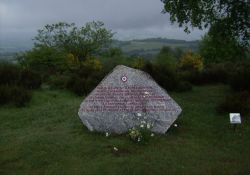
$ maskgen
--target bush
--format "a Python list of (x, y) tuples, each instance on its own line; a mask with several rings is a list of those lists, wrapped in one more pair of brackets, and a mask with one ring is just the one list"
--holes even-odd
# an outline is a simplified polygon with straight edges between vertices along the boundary
[(41, 77), (38, 73), (36, 73), (33, 71), (27, 69), (23, 69), (25, 70), (22, 70), (20, 74), (19, 85), (25, 87), (23, 88), (34, 89), (38, 89), (41, 85), (42, 82)]
[(189, 51), (185, 53), (180, 59), (178, 66), (180, 70), (188, 71), (193, 72), (200, 72), (202, 71), (204, 67), (203, 64), (203, 60), (201, 56), (190, 51)]
[(10, 94), (10, 90), (8, 86), (0, 85), (0, 105), (6, 104), (10, 102), (11, 101)]
[(229, 63), (223, 63), (219, 64), (214, 64), (208, 65), (206, 69), (202, 72), (202, 76), (201, 77), (203, 80), (203, 84), (216, 83), (226, 83), (228, 82), (230, 67), (232, 67), (233, 66)]
[(48, 83), (52, 89), (63, 89), (67, 88), (67, 83), (69, 82), (70, 78), (70, 76), (64, 75), (54, 75), (50, 76), (50, 77), (48, 81)]
[(30, 91), (27, 90), (22, 87), (21, 87), (15, 86), (17, 87), (12, 87), (11, 90), (11, 101), (18, 107), (23, 107), (30, 101), (32, 96)]
[(181, 71), (178, 73), (181, 79), (193, 83), (191, 84), (200, 85), (208, 84), (223, 83), (228, 83), (228, 82), (230, 75), (229, 70), (230, 72), (230, 67), (232, 70), (232, 65), (229, 63), (222, 63), (218, 64), (211, 64), (206, 67), (202, 72), (182, 71)]
[(250, 92), (250, 71), (249, 66), (250, 68), (250, 63), (242, 63), (235, 66), (236, 67), (231, 74), (229, 83), (230, 83), (231, 88), (236, 91), (246, 91)]
[(15, 86), (11, 86), (1, 85), (0, 88), (0, 105), (13, 103), (14, 105), (18, 107), (22, 107), (26, 105), (31, 99), (32, 94), (31, 93), (31, 92), (27, 90), (22, 87)]
[(180, 81), (178, 84), (176, 91), (180, 92), (191, 91), (192, 89), (192, 84), (190, 82), (184, 81)]
[(19, 67), (13, 64), (9, 63), (1, 63), (0, 66), (0, 85), (16, 85), (19, 81), (20, 70)]
[(238, 93), (227, 96), (223, 102), (218, 105), (217, 110), (220, 113), (226, 113), (235, 112), (243, 114), (249, 114), (250, 112), (250, 93), (246, 91), (242, 91), (244, 92), (238, 92)]
[(171, 91), (177, 89), (178, 83), (178, 78), (176, 73), (175, 70), (169, 67), (162, 65), (154, 65), (152, 74), (151, 75), (157, 82), (160, 85), (167, 90)]
[(87, 92), (85, 88), (85, 79), (79, 77), (75, 75), (71, 77), (67, 83), (67, 85), (66, 85), (69, 90), (80, 96), (87, 94)]

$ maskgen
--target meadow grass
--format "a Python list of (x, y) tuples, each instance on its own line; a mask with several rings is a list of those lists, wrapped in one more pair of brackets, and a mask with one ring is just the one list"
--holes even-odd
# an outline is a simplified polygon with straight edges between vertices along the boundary
[[(129, 175), (166, 174), (221, 174), (229, 175), (240, 174), (244, 175), (250, 173), (250, 126), (249, 117), (243, 116), (243, 124), (239, 126), (235, 133), (230, 125), (228, 115), (218, 115), (215, 109), (216, 105), (221, 101), (228, 92), (227, 86), (213, 86), (195, 87), (192, 91), (183, 93), (170, 93), (171, 95), (183, 109), (183, 112), (176, 122), (179, 127), (173, 127), (164, 135), (157, 135), (151, 139), (148, 145), (138, 145), (130, 141), (126, 135), (105, 137), (105, 134), (89, 132), (82, 124), (77, 114), (79, 106), (83, 98), (74, 95), (66, 91), (52, 90), (47, 90), (43, 89), (34, 92), (32, 101), (26, 108), (16, 108), (12, 106), (4, 106), (0, 108), (0, 175), (7, 174), (7, 175), (16, 174), (61, 174), (87, 174), (112, 174), (116, 175), (121, 174)], [(114, 146), (118, 148), (117, 152), (112, 151)]]

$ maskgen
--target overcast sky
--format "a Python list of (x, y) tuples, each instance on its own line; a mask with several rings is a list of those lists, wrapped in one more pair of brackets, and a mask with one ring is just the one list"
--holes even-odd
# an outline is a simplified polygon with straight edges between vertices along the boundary
[(117, 33), (115, 37), (122, 40), (155, 37), (161, 37), (175, 39), (195, 40), (200, 38), (204, 33), (203, 31), (195, 30), (190, 34), (186, 34), (176, 25), (171, 25), (169, 21), (169, 14), (162, 14), (163, 4), (160, 0), (0, 0), (0, 39), (12, 38), (17, 38), (26, 40), (30, 40), (36, 34), (37, 30), (41, 28), (46, 24), (55, 23), (61, 21), (70, 22), (68, 23), (74, 22), (79, 26), (83, 25), (87, 22), (95, 20), (99, 20), (104, 22), (107, 28), (112, 29), (112, 31)]

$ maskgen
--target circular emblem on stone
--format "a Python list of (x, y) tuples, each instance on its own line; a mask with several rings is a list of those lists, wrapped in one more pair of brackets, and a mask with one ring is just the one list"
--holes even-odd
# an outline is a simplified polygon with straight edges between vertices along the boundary
[(126, 76), (122, 76), (121, 79), (124, 83), (125, 82), (127, 81), (127, 77)]

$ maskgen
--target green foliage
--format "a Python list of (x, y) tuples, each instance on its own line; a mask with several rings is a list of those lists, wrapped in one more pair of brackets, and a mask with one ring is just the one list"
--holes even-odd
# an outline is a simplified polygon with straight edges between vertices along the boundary
[(28, 69), (23, 69), (20, 73), (19, 83), (18, 84), (23, 87), (29, 89), (36, 89), (40, 88), (42, 82), (40, 74), (37, 73)]
[(50, 76), (47, 82), (49, 85), (51, 89), (65, 89), (67, 87), (67, 83), (68, 83), (71, 77), (68, 75), (63, 74), (61, 75), (54, 75)]
[(86, 95), (88, 93), (88, 89), (86, 89), (85, 84), (86, 84), (86, 80), (85, 79), (80, 77), (81, 76), (73, 75), (69, 80), (67, 83), (67, 85), (66, 85), (68, 89), (76, 94), (76, 95), (81, 96)]
[(234, 62), (247, 59), (247, 52), (249, 52), (237, 44), (237, 42), (233, 39), (228, 38), (224, 37), (222, 38), (218, 35), (216, 39), (206, 34), (202, 39), (201, 43), (200, 41), (199, 51), (201, 55), (204, 59), (205, 64), (217, 63), (221, 63), (229, 61)]
[(203, 72), (200, 75), (195, 81), (199, 84), (204, 84), (221, 83), (228, 83), (229, 78), (231, 74), (230, 73), (233, 67), (233, 64), (229, 62), (230, 63), (225, 63), (213, 64), (207, 65)]
[(39, 74), (31, 70), (27, 69), (21, 69), (18, 65), (10, 63), (0, 63), (0, 85), (13, 86), (21, 86), (27, 89), (36, 89), (40, 87), (41, 83), (41, 78)]
[(113, 35), (110, 30), (108, 30), (104, 27), (104, 23), (97, 21), (98, 22), (93, 21), (93, 22), (86, 23), (86, 25), (78, 28), (74, 23), (70, 24), (64, 22), (60, 22), (55, 24), (47, 25), (42, 29), (38, 30), (38, 34), (35, 38), (35, 43), (36, 47), (46, 47), (53, 48), (57, 50), (72, 54), (79, 60), (84, 60), (93, 55), (97, 51), (107, 47), (110, 43)]
[(31, 69), (36, 71), (40, 73), (43, 77), (44, 78), (48, 78), (49, 75), (64, 71), (67, 67), (67, 54), (63, 52), (59, 51), (54, 48), (45, 46), (41, 47), (37, 48), (38, 47), (33, 48), (31, 51), (27, 51), (27, 52), (21, 55), (19, 55), (18, 60), (19, 64), (23, 67)]
[(186, 81), (180, 81), (177, 86), (176, 91), (178, 92), (182, 92), (191, 91), (192, 89), (192, 84), (190, 82)]
[(167, 46), (164, 46), (160, 51), (160, 53), (156, 56), (155, 63), (155, 64), (168, 66), (171, 67), (176, 67), (177, 61), (178, 61), (176, 57), (175, 58), (175, 54), (174, 50)]
[(153, 137), (154, 135), (155, 134), (151, 132), (151, 130), (153, 126), (152, 124), (148, 122), (145, 119), (141, 120), (139, 117), (138, 119), (140, 120), (140, 125), (136, 127), (134, 127), (130, 129), (129, 128), (128, 135), (133, 142), (140, 144), (148, 144), (148, 143), (150, 139), (150, 137)]
[(0, 85), (0, 105), (9, 104), (13, 104), (18, 107), (23, 107), (30, 101), (32, 96), (30, 91), (29, 91), (22, 87), (18, 86), (14, 86)]
[(202, 71), (204, 67), (203, 64), (203, 60), (201, 56), (197, 54), (195, 54), (191, 51), (189, 51), (185, 53), (181, 58), (178, 64), (178, 68), (183, 71), (196, 72), (194, 73), (200, 72)]
[(232, 70), (230, 77), (230, 81), (229, 82), (232, 89), (236, 91), (246, 91), (250, 92), (250, 71), (249, 66), (250, 68), (250, 63), (239, 63), (235, 65), (235, 66)]
[(210, 64), (205, 67), (203, 71), (199, 72), (195, 72), (185, 71), (179, 72), (179, 75), (182, 80), (188, 81), (196, 85), (212, 84), (221, 83), (228, 83), (229, 79), (231, 74), (230, 73), (233, 68), (234, 67), (232, 63), (220, 63), (218, 64)]
[(142, 69), (145, 65), (145, 59), (141, 57), (139, 57), (136, 59), (135, 60), (132, 65), (133, 68), (138, 69)]
[(242, 91), (234, 94), (229, 95), (218, 105), (217, 110), (218, 112), (223, 113), (229, 113), (231, 112), (240, 113), (244, 115), (246, 115), (250, 113), (250, 93), (246, 91)]
[(94, 89), (102, 79), (105, 76), (102, 63), (99, 60), (95, 59), (87, 59), (87, 60), (81, 63), (80, 67), (79, 67), (75, 69), (71, 70), (70, 76), (67, 82), (66, 83), (66, 88), (70, 90), (79, 96), (86, 95), (91, 92), (90, 91)]
[(176, 89), (178, 85), (178, 78), (174, 68), (169, 67), (162, 65), (154, 65), (153, 72), (153, 74), (151, 75), (157, 82), (158, 83), (164, 88), (168, 90), (172, 91)]
[(19, 67), (13, 64), (5, 62), (0, 62), (0, 85), (14, 85), (18, 84), (19, 81), (20, 69)]
[(22, 69), (18, 66), (16, 64), (6, 63), (0, 63), (0, 105), (7, 104), (13, 104), (17, 106), (18, 107), (22, 107), (26, 105), (31, 99), (31, 94), (30, 89), (36, 89), (40, 87), (41, 83), (41, 79), (40, 75), (30, 70), (26, 69)]
[(186, 32), (190, 32), (189, 27), (196, 27), (200, 29), (203, 29), (211, 26), (209, 33), (210, 33), (210, 36), (220, 36), (220, 38), (226, 37), (227, 38), (236, 39), (239, 44), (249, 47), (249, 30), (250, 22), (249, 24), (250, 15), (249, 11), (250, 5), (248, 1), (241, 1), (225, 0), (227, 1), (219, 0), (212, 0), (208, 1), (204, 0), (191, 1), (181, 0), (178, 1), (174, 0), (161, 0), (164, 4), (164, 13), (170, 13), (170, 19), (172, 23), (177, 22), (180, 27), (184, 26)]

